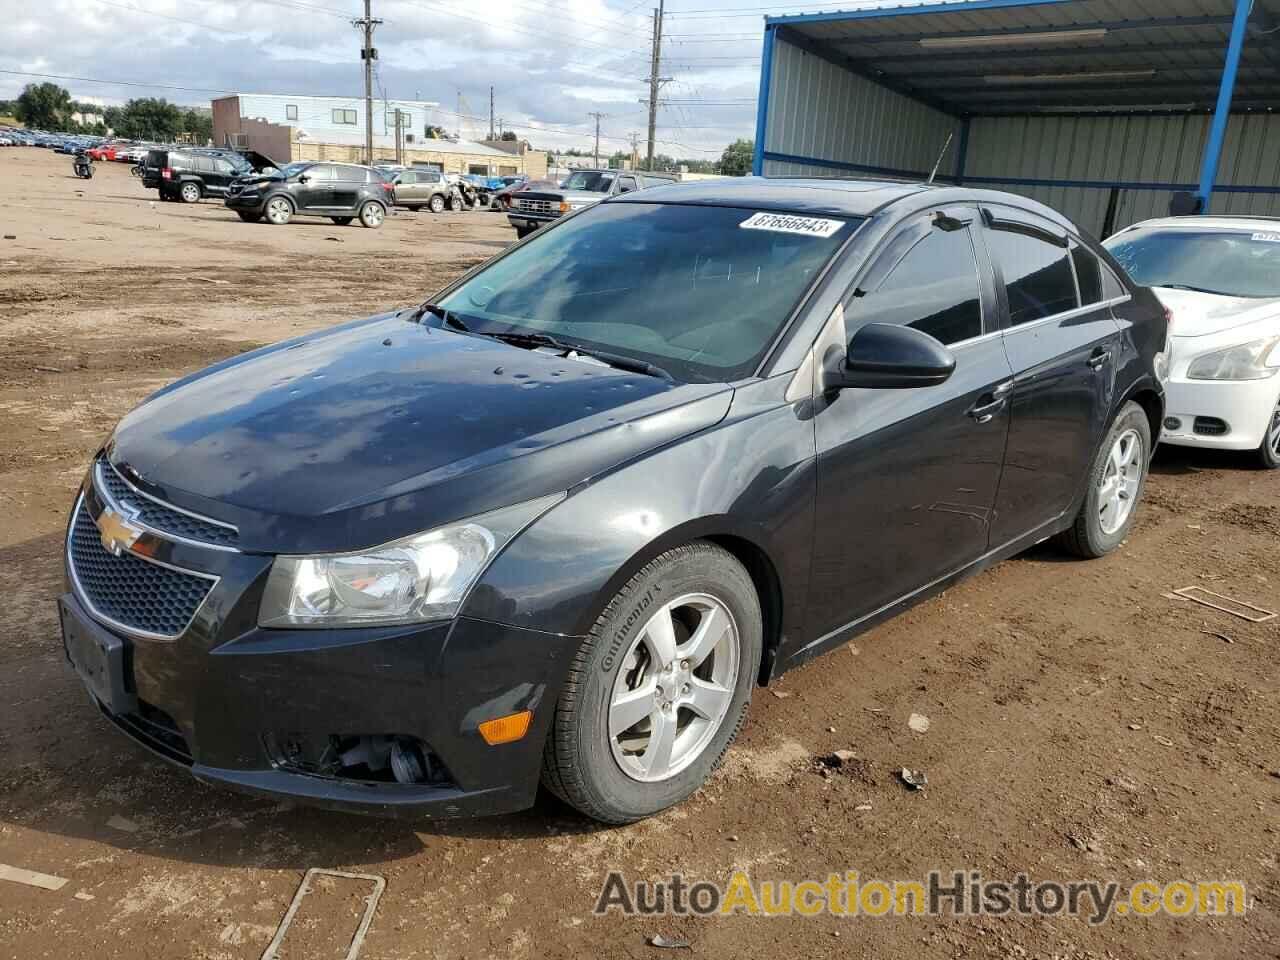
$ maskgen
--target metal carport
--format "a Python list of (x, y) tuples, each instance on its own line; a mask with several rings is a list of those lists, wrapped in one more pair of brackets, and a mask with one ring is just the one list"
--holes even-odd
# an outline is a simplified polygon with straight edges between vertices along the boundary
[(928, 177), (950, 135), (954, 138), (938, 178), (1023, 193), (1056, 207), (1099, 236), (1148, 217), (1168, 215), (1173, 195), (1183, 191), (1200, 197), (1205, 211), (1280, 216), (1280, 69), (1280, 18), (1268, 8), (1275, 0), (950, 0), (940, 3), (766, 18), (754, 164), (756, 175)]

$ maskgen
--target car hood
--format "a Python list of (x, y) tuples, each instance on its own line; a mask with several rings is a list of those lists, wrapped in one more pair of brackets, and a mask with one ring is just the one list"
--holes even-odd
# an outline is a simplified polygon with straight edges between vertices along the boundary
[(1172, 315), (1171, 333), (1178, 337), (1194, 337), (1212, 335), (1274, 317), (1280, 317), (1280, 298), (1271, 299), (1245, 298), (1159, 287), (1152, 289)]
[(243, 548), (251, 552), (320, 552), (364, 548), (475, 514), (572, 488), (604, 470), (719, 421), (727, 412), (733, 389), (724, 384), (680, 384), (411, 322), (405, 314), (388, 314), (255, 351), (211, 367), (158, 392), (122, 420), (107, 448), (111, 461), (149, 492), (181, 507), (238, 525)]

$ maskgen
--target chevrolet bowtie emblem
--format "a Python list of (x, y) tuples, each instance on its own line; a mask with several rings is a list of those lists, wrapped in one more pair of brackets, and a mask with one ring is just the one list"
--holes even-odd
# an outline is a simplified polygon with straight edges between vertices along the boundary
[(106, 507), (96, 520), (102, 545), (109, 552), (118, 557), (133, 547), (144, 531), (131, 522), (138, 514), (132, 511), (129, 516), (111, 507)]

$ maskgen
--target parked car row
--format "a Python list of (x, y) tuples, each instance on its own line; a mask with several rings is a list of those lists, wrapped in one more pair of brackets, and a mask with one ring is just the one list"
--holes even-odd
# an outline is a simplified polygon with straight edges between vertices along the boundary
[(515, 229), (518, 238), (523, 238), (537, 229), (567, 214), (592, 205), (606, 198), (661, 185), (668, 185), (676, 181), (675, 174), (602, 169), (574, 171), (560, 186), (540, 189), (523, 188), (508, 195), (508, 220)]

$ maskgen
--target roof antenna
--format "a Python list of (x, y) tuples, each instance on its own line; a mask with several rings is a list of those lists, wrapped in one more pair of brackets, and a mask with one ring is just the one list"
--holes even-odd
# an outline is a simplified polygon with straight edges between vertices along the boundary
[(940, 166), (948, 151), (950, 144), (954, 137), (954, 131), (949, 134), (940, 154), (934, 166), (930, 176), (927, 182), (929, 184), (933, 184), (938, 173)]

